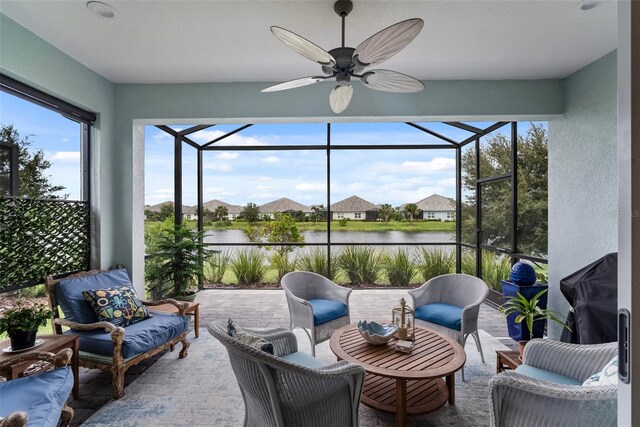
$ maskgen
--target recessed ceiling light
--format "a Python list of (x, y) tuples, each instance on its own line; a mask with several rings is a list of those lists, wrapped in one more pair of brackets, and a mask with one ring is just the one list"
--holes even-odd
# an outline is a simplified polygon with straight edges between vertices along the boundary
[(117, 12), (111, 5), (97, 1), (90, 1), (85, 4), (89, 11), (98, 16), (105, 18), (114, 18)]
[(603, 2), (600, 0), (583, 0), (578, 3), (578, 6), (579, 4), (581, 10), (585, 11), (593, 9), (600, 5)]

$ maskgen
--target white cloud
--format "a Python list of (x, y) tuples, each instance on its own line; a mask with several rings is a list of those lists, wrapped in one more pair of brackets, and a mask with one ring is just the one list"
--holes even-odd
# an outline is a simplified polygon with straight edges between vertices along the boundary
[(325, 191), (326, 189), (326, 183), (300, 183), (295, 185), (294, 189), (299, 191), (312, 192), (318, 192)]
[(227, 160), (237, 159), (239, 156), (239, 154), (234, 152), (222, 152), (216, 154), (216, 158), (220, 159)]
[[(215, 146), (224, 146), (233, 145), (244, 146), (248, 145), (252, 146), (263, 145), (267, 144), (262, 140), (252, 136), (245, 136), (238, 134), (234, 134), (212, 145)], [(191, 138), (195, 141), (201, 144), (207, 143), (221, 137), (228, 133), (224, 131), (211, 129), (213, 130), (201, 130), (191, 135)]]
[(272, 186), (262, 185), (260, 185), (256, 187), (257, 190), (262, 191), (273, 191), (278, 189), (278, 187)]
[(57, 152), (53, 153), (50, 157), (50, 160), (54, 161), (69, 162), (71, 161), (76, 162), (80, 160), (80, 152), (78, 151), (59, 151), (61, 152)]
[(210, 196), (233, 196), (237, 194), (237, 193), (230, 191), (223, 187), (208, 187), (203, 190), (205, 195)]
[(272, 178), (270, 177), (259, 177), (258, 176), (257, 181), (263, 182), (272, 181)]
[(269, 156), (267, 157), (262, 159), (263, 162), (270, 163), (277, 163), (281, 160), (276, 156)]
[(409, 172), (421, 174), (428, 174), (455, 171), (455, 159), (442, 157), (437, 157), (429, 161), (413, 161), (407, 160), (399, 163), (383, 162), (377, 162), (372, 165), (372, 170), (378, 174), (383, 173), (391, 174), (392, 173), (404, 173)]
[(227, 164), (223, 163), (213, 163), (209, 162), (204, 165), (204, 169), (219, 171), (224, 172), (230, 172), (234, 170), (235, 169), (231, 166)]

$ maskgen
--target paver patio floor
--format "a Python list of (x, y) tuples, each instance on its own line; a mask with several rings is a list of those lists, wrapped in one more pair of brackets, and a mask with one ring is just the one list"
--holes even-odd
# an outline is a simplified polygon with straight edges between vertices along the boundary
[[(289, 324), (288, 308), (283, 290), (255, 290), (235, 289), (233, 290), (205, 290), (198, 293), (196, 301), (200, 303), (200, 333), (207, 333), (206, 328), (209, 321), (225, 322), (230, 317), (243, 326), (278, 327), (288, 328)], [(70, 405), (76, 412), (71, 426), (78, 426), (111, 399), (111, 376), (100, 371), (81, 368), (80, 377), (80, 397), (76, 400), (71, 400)], [(390, 318), (392, 308), (396, 306), (401, 297), (411, 301), (405, 289), (376, 290), (354, 290), (350, 298), (351, 320), (355, 322), (362, 320), (385, 319)], [(511, 347), (515, 344), (508, 336), (504, 318), (495, 308), (483, 303), (479, 317), (479, 328), (484, 330), (504, 344)], [(125, 386), (134, 381), (164, 353), (128, 370), (125, 381)], [(309, 351), (310, 345), (308, 341), (299, 343), (301, 351)], [(192, 332), (188, 339), (195, 339)]]

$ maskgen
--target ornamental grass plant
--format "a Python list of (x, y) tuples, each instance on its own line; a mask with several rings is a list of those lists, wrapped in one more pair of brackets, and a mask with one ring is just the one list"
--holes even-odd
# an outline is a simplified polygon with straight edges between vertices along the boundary
[(265, 265), (265, 254), (261, 251), (257, 249), (253, 249), (247, 250), (238, 251), (230, 262), (230, 269), (236, 277), (239, 285), (254, 285), (262, 282), (267, 269)]
[(214, 253), (212, 256), (211, 255), (205, 263), (204, 270), (204, 276), (207, 281), (211, 283), (218, 284), (222, 283), (225, 274), (230, 265), (232, 258), (231, 251), (225, 250)]
[(438, 248), (421, 247), (418, 251), (418, 259), (417, 268), (422, 277), (425, 282), (434, 277), (455, 272), (455, 252), (448, 252)]
[(416, 266), (407, 250), (401, 249), (399, 251), (384, 254), (383, 258), (384, 262), (384, 266), (390, 285), (394, 287), (408, 287), (417, 271)]
[(331, 254), (331, 264), (329, 272), (327, 266), (328, 261), (326, 252), (319, 248), (314, 248), (309, 251), (305, 252), (298, 256), (297, 263), (297, 268), (302, 271), (312, 272), (326, 277), (330, 280), (334, 280), (337, 274), (338, 260), (338, 256)]
[(352, 285), (359, 286), (375, 283), (382, 269), (382, 261), (380, 253), (371, 247), (357, 246), (346, 246), (339, 255), (338, 262), (339, 266), (347, 276)]

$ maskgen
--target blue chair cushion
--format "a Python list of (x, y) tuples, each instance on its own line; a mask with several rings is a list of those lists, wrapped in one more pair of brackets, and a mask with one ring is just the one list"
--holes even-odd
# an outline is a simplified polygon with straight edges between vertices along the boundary
[(115, 269), (85, 277), (65, 279), (61, 279), (55, 288), (57, 301), (64, 314), (65, 319), (82, 324), (98, 322), (98, 318), (91, 305), (86, 300), (83, 294), (84, 291), (95, 290), (123, 286), (131, 286), (131, 281), (125, 269)]
[[(122, 348), (123, 356), (126, 359), (155, 348), (175, 338), (188, 329), (188, 317), (184, 316), (157, 312), (153, 312), (153, 317), (138, 322), (125, 327), (125, 334)], [(79, 338), (79, 347), (81, 351), (109, 356), (113, 355), (113, 344), (110, 333), (106, 333), (102, 330), (88, 331), (77, 331), (71, 330), (64, 333), (78, 334)]]
[(287, 355), (282, 356), (281, 358), (291, 363), (312, 369), (317, 369), (326, 366), (326, 364), (320, 360), (306, 353), (302, 352), (295, 352)]
[(312, 308), (314, 319), (314, 325), (320, 325), (344, 316), (348, 315), (348, 309), (346, 305), (340, 302), (322, 299), (312, 299), (308, 301)]
[(461, 307), (443, 303), (433, 303), (421, 306), (420, 306), (415, 309), (415, 317), (419, 319), (455, 330), (461, 330), (461, 320), (463, 308)]
[(71, 392), (74, 382), (73, 373), (69, 366), (59, 368), (39, 374), (25, 377), (0, 383), (0, 417), (6, 417), (15, 411), (22, 411), (28, 413), (28, 420), (27, 427), (57, 427), (61, 412)]
[(531, 366), (525, 365), (521, 365), (515, 369), (517, 373), (538, 379), (555, 383), (569, 385), (582, 385), (582, 382), (575, 379), (552, 372)]

